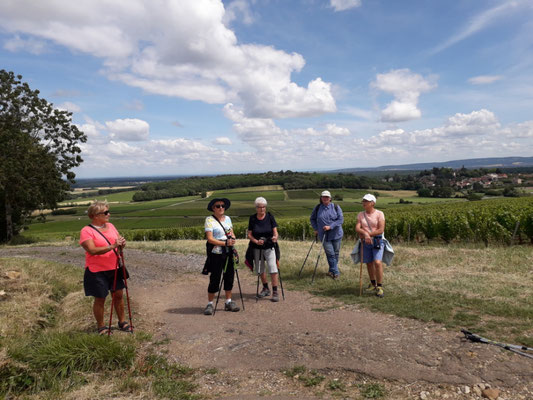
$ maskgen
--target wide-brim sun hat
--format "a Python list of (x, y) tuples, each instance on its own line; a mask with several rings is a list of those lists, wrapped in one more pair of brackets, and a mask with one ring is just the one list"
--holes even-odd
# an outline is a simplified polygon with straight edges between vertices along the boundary
[(375, 196), (371, 194), (366, 194), (364, 195), (362, 200), (365, 201), (373, 201), (375, 204), (377, 201), (377, 200)]
[(327, 197), (331, 198), (331, 193), (329, 191), (325, 190), (321, 193), (321, 197)]
[(230, 200), (226, 198), (214, 198), (209, 202), (207, 206), (207, 210), (212, 211), (213, 211), (213, 207), (216, 202), (218, 202), (223, 201), (225, 206), (225, 210), (227, 210), (230, 208), (231, 204)]

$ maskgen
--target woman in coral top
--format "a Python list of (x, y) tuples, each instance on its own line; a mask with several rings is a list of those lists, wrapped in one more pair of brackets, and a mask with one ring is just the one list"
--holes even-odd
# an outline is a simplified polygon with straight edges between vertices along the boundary
[(125, 285), (123, 278), (123, 273), (117, 273), (116, 287), (113, 292), (115, 272), (117, 265), (119, 247), (125, 247), (126, 241), (109, 221), (110, 215), (109, 207), (107, 202), (96, 201), (88, 207), (88, 216), (92, 223), (81, 230), (79, 243), (86, 251), (84, 282), (85, 296), (94, 296), (93, 313), (97, 322), (97, 326), (99, 334), (108, 334), (111, 328), (104, 325), (104, 312), (105, 300), (109, 291), (112, 293), (115, 310), (119, 321), (118, 326), (120, 330), (131, 331), (131, 327), (125, 319), (123, 292)]
[(357, 217), (356, 231), (360, 236), (363, 254), (363, 258), (362, 262), (366, 263), (370, 281), (367, 291), (371, 292), (380, 298), (384, 297), (383, 282), (383, 263), (382, 263), (385, 245), (383, 236), (385, 228), (385, 217), (382, 211), (375, 209), (375, 205), (377, 200), (375, 196), (371, 194), (365, 194), (362, 200), (364, 211), (359, 213)]

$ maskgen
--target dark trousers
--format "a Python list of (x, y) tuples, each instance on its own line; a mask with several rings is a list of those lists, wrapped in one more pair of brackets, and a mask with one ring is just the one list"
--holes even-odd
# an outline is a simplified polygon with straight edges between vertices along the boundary
[(208, 293), (217, 293), (219, 289), (221, 277), (227, 260), (226, 272), (224, 274), (224, 282), (223, 287), (225, 291), (231, 291), (233, 287), (234, 275), (235, 271), (234, 270), (233, 258), (232, 254), (228, 255), (222, 254), (210, 254), (210, 279), (208, 289)]

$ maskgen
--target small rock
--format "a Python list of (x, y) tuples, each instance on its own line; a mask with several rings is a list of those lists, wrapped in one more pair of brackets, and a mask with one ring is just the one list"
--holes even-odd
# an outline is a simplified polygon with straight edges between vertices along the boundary
[(464, 392), (465, 394), (469, 394), (470, 392), (471, 391), (469, 386), (465, 386), (464, 388)]
[(5, 277), (9, 279), (14, 280), (20, 278), (21, 273), (17, 271), (9, 271), (5, 272)]
[(482, 391), (480, 387), (476, 386), (474, 386), (473, 389), (474, 393), (478, 396), (481, 396), (482, 395)]
[(420, 394), (420, 399), (422, 400), (426, 400), (428, 396), (428, 393), (424, 391), (423, 390)]
[(499, 397), (500, 391), (500, 390), (492, 388), (488, 388), (490, 389), (486, 389), (482, 390), (482, 397), (487, 398), (490, 400), (495, 400)]
[(0, 290), (0, 300), (5, 300), (7, 297), (7, 295), (5, 291), (4, 290)]

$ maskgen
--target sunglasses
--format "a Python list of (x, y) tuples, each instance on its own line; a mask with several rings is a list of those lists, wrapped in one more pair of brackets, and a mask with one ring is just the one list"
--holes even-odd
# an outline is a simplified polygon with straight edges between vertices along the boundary
[(213, 206), (216, 208), (225, 208), (225, 205), (223, 204), (217, 204)]
[(103, 215), (101, 214), (105, 215), (109, 215), (110, 213), (110, 211), (108, 210), (105, 211), (97, 214), (98, 215)]

